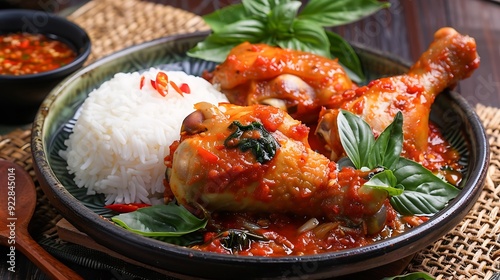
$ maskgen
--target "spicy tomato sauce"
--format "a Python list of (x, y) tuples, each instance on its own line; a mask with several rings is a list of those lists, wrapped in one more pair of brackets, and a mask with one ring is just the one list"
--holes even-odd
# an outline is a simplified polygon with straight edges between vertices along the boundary
[(421, 165), (428, 169), (435, 174), (439, 174), (445, 178), (447, 182), (451, 183), (453, 185), (458, 186), (462, 179), (462, 171), (463, 167), (460, 163), (460, 153), (455, 149), (451, 145), (444, 137), (437, 126), (433, 123), (429, 123), (428, 147), (423, 153), (420, 152), (413, 146), (406, 145), (402, 154), (405, 157), (421, 163)]
[(0, 34), (0, 74), (7, 75), (23, 75), (40, 73), (56, 69), (68, 64), (76, 58), (76, 52), (68, 45), (60, 41), (52, 39), (42, 34), (18, 33)]
[[(424, 216), (403, 216), (397, 213), (391, 205), (389, 199), (381, 200), (368, 195), (378, 195), (373, 193), (364, 196), (358, 190), (363, 185), (364, 181), (354, 169), (344, 168), (337, 173), (338, 183), (335, 197), (343, 196), (343, 203), (333, 200), (321, 206), (330, 208), (331, 212), (340, 215), (347, 215), (351, 219), (328, 219), (328, 217), (318, 217), (318, 224), (303, 231), (304, 225), (308, 224), (311, 217), (279, 213), (264, 214), (233, 212), (213, 212), (205, 233), (203, 244), (195, 245), (193, 249), (228, 254), (272, 257), (294, 255), (298, 256), (329, 252), (365, 246), (374, 242), (398, 235), (425, 222), (429, 218)], [(422, 164), (432, 171), (446, 176), (448, 181), (458, 185), (461, 178), (459, 159), (460, 155), (444, 138), (435, 124), (430, 124), (429, 145)], [(375, 233), (370, 233), (370, 220), (365, 219), (370, 215), (380, 218), (381, 226), (377, 226)], [(386, 212), (383, 216), (372, 213), (379, 209), (381, 205), (372, 205), (375, 210), (369, 209), (372, 204), (365, 201), (381, 201)], [(407, 147), (408, 157), (412, 157), (412, 149)]]
[[(376, 235), (367, 235), (363, 227), (342, 221), (332, 221), (322, 218), (318, 219), (319, 224), (311, 229), (301, 230), (305, 224), (310, 223), (310, 218), (301, 216), (276, 213), (268, 214), (237, 213), (221, 212), (213, 213), (207, 231), (204, 235), (204, 243), (191, 247), (197, 250), (237, 255), (273, 257), (295, 255), (295, 256), (308, 255), (342, 250), (364, 246), (374, 242), (403, 232), (407, 225), (401, 222), (395, 211), (391, 210), (387, 222), (388, 226)], [(390, 207), (389, 201), (386, 206)]]

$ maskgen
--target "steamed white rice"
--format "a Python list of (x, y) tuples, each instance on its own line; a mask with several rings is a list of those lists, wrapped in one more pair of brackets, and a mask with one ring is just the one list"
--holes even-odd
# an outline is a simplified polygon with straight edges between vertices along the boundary
[[(143, 73), (119, 73), (90, 93), (78, 113), (77, 120), (72, 133), (65, 142), (68, 149), (59, 153), (67, 160), (69, 173), (74, 174), (76, 186), (86, 188), (89, 195), (99, 193), (105, 194), (106, 204), (140, 202), (154, 204), (161, 200), (164, 189), (163, 181), (165, 177), (164, 157), (169, 154), (169, 147), (172, 142), (179, 139), (179, 133), (183, 119), (194, 110), (193, 104), (203, 101), (212, 103), (227, 102), (226, 97), (205, 80), (179, 71), (167, 71), (168, 78), (178, 85), (185, 83), (189, 85), (191, 93), (182, 96), (171, 88), (164, 98), (152, 86), (150, 80), (154, 80), (159, 70), (153, 68)], [(145, 76), (143, 89), (140, 89), (141, 76)]]

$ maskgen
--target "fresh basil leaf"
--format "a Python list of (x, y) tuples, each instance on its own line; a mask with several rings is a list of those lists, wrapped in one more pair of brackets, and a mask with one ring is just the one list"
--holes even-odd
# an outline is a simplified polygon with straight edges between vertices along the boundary
[(393, 169), (396, 165), (400, 157), (402, 149), (403, 141), (403, 132), (402, 128), (403, 122), (403, 115), (399, 110), (393, 121), (379, 136), (376, 140), (374, 145), (368, 157), (369, 166), (373, 167), (376, 166), (382, 166), (388, 169)]
[(262, 19), (264, 19), (268, 16), (272, 9), (281, 4), (285, 4), (291, 1), (289, 0), (243, 0), (242, 2), (244, 6), (247, 13)]
[(133, 212), (120, 214), (116, 216), (112, 217), (112, 221), (130, 231), (144, 236), (153, 237), (179, 237), (196, 231), (205, 227), (207, 223), (207, 219), (199, 219), (182, 206), (177, 205), (174, 203), (170, 203), (165, 205), (157, 205), (149, 207), (141, 208)]
[(438, 212), (445, 207), (448, 201), (442, 197), (438, 197), (426, 192), (405, 190), (403, 194), (395, 197), (390, 197), (391, 204), (395, 210), (399, 213), (403, 215), (424, 215), (422, 216), (432, 215)]
[(385, 170), (376, 174), (368, 181), (363, 185), (363, 187), (367, 186), (375, 189), (379, 189), (387, 191), (390, 196), (394, 196), (401, 195), (404, 191), (404, 187), (400, 185), (397, 185), (397, 180), (392, 171), (390, 170)]
[(302, 3), (299, 1), (292, 1), (278, 5), (271, 10), (268, 17), (267, 22), (267, 31), (274, 37), (279, 39), (283, 38), (286, 39), (292, 36), (292, 27), (295, 20), (298, 10)]
[(372, 169), (376, 166), (367, 166), (369, 153), (375, 141), (371, 128), (363, 119), (345, 110), (341, 110), (337, 118), (338, 127), (341, 143), (346, 153), (357, 169), (361, 169), (363, 166)]
[(219, 32), (210, 34), (205, 40), (198, 43), (194, 48), (190, 49), (187, 53), (189, 56), (221, 63), (226, 59), (231, 49), (237, 45), (246, 41), (253, 43), (261, 41), (261, 37), (265, 34), (264, 30), (265, 26), (261, 21), (251, 20), (242, 20), (225, 26), (219, 29)]
[(404, 215), (431, 215), (436, 213), (445, 207), (451, 199), (455, 198), (460, 193), (459, 189), (437, 177), (430, 171), (418, 163), (408, 159), (400, 157), (396, 166), (393, 170), (394, 175), (397, 179), (397, 184), (403, 185), (405, 189), (402, 195), (391, 197), (391, 203), (398, 212)]
[(423, 272), (415, 272), (413, 273), (409, 273), (407, 274), (390, 277), (385, 277), (381, 280), (434, 280), (435, 278)]
[(259, 42), (261, 38), (265, 35), (265, 31), (266, 25), (262, 22), (257, 20), (251, 19), (247, 19), (245, 20), (241, 20), (228, 25), (220, 29), (218, 33), (214, 33), (215, 38), (220, 42), (224, 42), (229, 44), (238, 43), (242, 43), (248, 41), (252, 43)]
[[(448, 202), (459, 194), (460, 190), (436, 176), (430, 171), (418, 163), (402, 157), (395, 159), (396, 153), (392, 150), (399, 150), (398, 146), (402, 143), (402, 114), (397, 114), (393, 122), (379, 137), (378, 142), (374, 140), (370, 127), (360, 117), (346, 111), (342, 110), (337, 119), (341, 143), (347, 155), (357, 169), (364, 167), (371, 169), (384, 164), (391, 167), (380, 175), (376, 175), (364, 185), (369, 187), (382, 188), (395, 187), (387, 191), (391, 191), (391, 203), (395, 210), (404, 215), (432, 215), (444, 208)], [(392, 177), (390, 172), (396, 179), (396, 183)], [(402, 193), (398, 189), (404, 189)]]
[(313, 53), (326, 57), (330, 57), (328, 37), (323, 29), (313, 22), (305, 20), (295, 20), (293, 24), (293, 38), (287, 41), (283, 40), (276, 43), (282, 48), (289, 48), (297, 50), (305, 51)]
[(287, 40), (276, 40), (272, 41), (273, 44), (278, 46), (284, 49), (291, 49), (309, 52), (326, 57), (331, 56), (327, 49), (325, 49), (325, 45), (324, 38), (322, 32), (315, 32), (319, 30), (313, 28), (304, 21), (294, 23), (295, 36)]
[(361, 62), (357, 54), (350, 44), (346, 40), (336, 33), (329, 31), (325, 31), (329, 42), (330, 48), (329, 50), (332, 56), (338, 58), (340, 64), (343, 65), (346, 70), (352, 71), (352, 74), (347, 72), (349, 76), (354, 82), (359, 83), (364, 83), (366, 79), (362, 67)]
[(365, 79), (359, 60), (351, 46), (339, 36), (332, 35), (328, 37), (323, 27), (355, 20), (388, 6), (388, 3), (380, 3), (374, 0), (342, 0), (338, 1), (322, 0), (310, 0), (302, 12), (298, 12), (303, 1), (281, 0), (243, 0), (241, 4), (234, 4), (212, 13), (203, 17), (205, 21), (211, 28), (215, 37), (210, 36), (205, 40), (211, 40), (205, 44), (198, 44), (188, 52), (188, 56), (204, 59), (209, 61), (222, 62), (230, 51), (225, 51), (224, 43), (230, 49), (239, 43), (246, 41), (253, 43), (264, 43), (274, 46), (311, 52), (322, 56), (329, 57), (333, 54), (345, 68), (350, 78), (357, 83), (362, 83)]
[[(237, 148), (243, 152), (250, 151), (259, 163), (265, 163), (272, 160), (280, 146), (279, 142), (268, 132), (260, 122), (253, 122), (248, 125), (243, 125), (238, 121), (233, 121), (228, 128), (233, 131), (232, 134), (227, 137), (224, 142), (224, 146), (228, 148)], [(255, 135), (259, 135), (260, 137), (255, 137)], [(255, 133), (248, 133), (253, 132)]]
[(273, 37), (268, 37), (263, 40), (263, 44), (279, 46), (280, 48), (285, 49), (301, 50), (307, 48), (307, 45), (300, 41), (295, 38), (292, 38), (279, 40)]
[(228, 25), (236, 22), (242, 20), (249, 18), (247, 12), (242, 4), (234, 4), (215, 11), (215, 12), (206, 15), (202, 17), (205, 23), (210, 26), (212, 32), (217, 33)]
[(187, 55), (191, 57), (203, 59), (220, 63), (222, 63), (227, 57), (232, 48), (234, 48), (238, 43), (229, 44), (227, 43), (221, 42), (221, 40), (216, 38), (218, 35), (213, 34), (208, 36), (205, 40), (200, 42), (193, 48), (188, 51)]
[(381, 2), (374, 0), (339, 0), (335, 1), (327, 0), (310, 0), (298, 16), (301, 19), (306, 19), (317, 22), (322, 26), (327, 27), (337, 26), (353, 22), (376, 12), (381, 9), (389, 7), (391, 3), (385, 2)]

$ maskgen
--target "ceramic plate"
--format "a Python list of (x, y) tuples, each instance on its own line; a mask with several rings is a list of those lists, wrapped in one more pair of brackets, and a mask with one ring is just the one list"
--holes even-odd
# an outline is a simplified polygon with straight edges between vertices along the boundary
[[(67, 220), (101, 244), (132, 259), (182, 275), (221, 279), (242, 275), (249, 278), (300, 278), (306, 276), (310, 279), (345, 275), (388, 264), (423, 249), (455, 227), (471, 208), (480, 193), (485, 178), (489, 152), (484, 130), (475, 112), (457, 92), (444, 92), (437, 98), (432, 110), (431, 118), (462, 155), (462, 163), (467, 166), (460, 195), (443, 210), (424, 224), (401, 235), (363, 247), (336, 252), (299, 257), (295, 256), (274, 258), (246, 257), (201, 252), (136, 235), (110, 223), (107, 219), (112, 215), (104, 206), (103, 195), (86, 195), (86, 189), (78, 189), (66, 169), (66, 162), (60, 157), (58, 152), (65, 149), (64, 140), (68, 138), (74, 123), (75, 113), (90, 92), (118, 72), (131, 72), (156, 67), (168, 70), (181, 70), (193, 75), (200, 75), (205, 70), (213, 70), (214, 63), (187, 57), (184, 53), (205, 37), (206, 33), (188, 35), (167, 37), (127, 49), (95, 62), (64, 81), (52, 91), (42, 105), (34, 123), (32, 137), (32, 148), (37, 175), (43, 189), (52, 203)], [(384, 76), (405, 73), (408, 64), (387, 54), (357, 46), (357, 50), (369, 80)]]

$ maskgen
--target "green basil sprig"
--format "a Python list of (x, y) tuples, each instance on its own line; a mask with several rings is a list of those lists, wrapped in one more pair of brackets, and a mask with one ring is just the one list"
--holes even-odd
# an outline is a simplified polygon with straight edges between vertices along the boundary
[(405, 215), (432, 215), (445, 207), (450, 200), (454, 198), (460, 193), (459, 189), (437, 177), (431, 172), (418, 163), (405, 158), (400, 158), (397, 165), (393, 171), (394, 175), (397, 179), (397, 184), (404, 186), (404, 191), (400, 196), (391, 196), (391, 203), (398, 212)]
[(199, 219), (182, 206), (172, 203), (164, 205), (157, 205), (149, 207), (141, 208), (133, 212), (125, 213), (112, 217), (112, 221), (130, 231), (138, 234), (167, 242), (184, 246), (199, 243), (202, 239), (202, 235), (195, 232), (206, 227), (207, 219)]
[(362, 118), (347, 111), (343, 110), (338, 115), (337, 120), (341, 143), (347, 155), (357, 169), (365, 168), (372, 169), (376, 167), (384, 167), (391, 170), (396, 164), (400, 156), (402, 150), (403, 136), (402, 128), (403, 116), (401, 112), (397, 113), (393, 121), (380, 135), (376, 141), (370, 127)]
[(390, 196), (398, 196), (404, 193), (404, 186), (397, 184), (397, 179), (394, 174), (391, 170), (385, 170), (378, 173), (373, 176), (369, 181), (364, 184), (362, 188), (367, 187), (386, 190)]
[(404, 215), (433, 215), (446, 206), (448, 202), (459, 194), (460, 190), (454, 186), (444, 181), (418, 163), (400, 156), (402, 150), (403, 138), (402, 126), (403, 122), (403, 115), (399, 111), (393, 121), (380, 135), (376, 140), (369, 125), (360, 117), (342, 109), (338, 116), (337, 121), (341, 143), (349, 159), (341, 161), (343, 165), (350, 165), (358, 169), (367, 169), (371, 170), (377, 167), (381, 167), (385, 170), (378, 173), (362, 186), (388, 190), (391, 203), (395, 210)]
[[(276, 139), (266, 130), (262, 123), (258, 122), (253, 122), (247, 126), (243, 125), (238, 121), (233, 121), (227, 129), (234, 130), (232, 134), (227, 137), (224, 142), (225, 147), (230, 148), (238, 148), (241, 152), (251, 151), (251, 152), (259, 163), (265, 163), (271, 160), (275, 155), (280, 145)], [(259, 135), (259, 137), (255, 139), (255, 135)]]
[(365, 79), (359, 59), (350, 44), (333, 32), (325, 30), (326, 27), (332, 27), (353, 22), (376, 12), (381, 9), (389, 7), (390, 3), (373, 0), (309, 0), (301, 11), (302, 2), (287, 0), (242, 0), (241, 4), (231, 5), (207, 15), (203, 16), (204, 21), (210, 26), (212, 33), (205, 39), (188, 52), (189, 56), (217, 62), (223, 62), (232, 48), (241, 43), (247, 41), (251, 43), (265, 43), (270, 45), (310, 52), (327, 57), (337, 57), (340, 63), (351, 71), (347, 71), (355, 82), (360, 82)]

